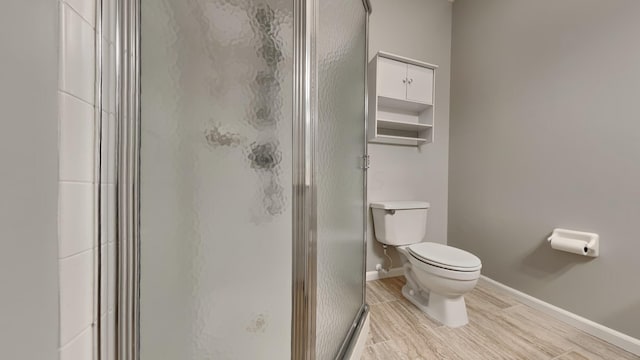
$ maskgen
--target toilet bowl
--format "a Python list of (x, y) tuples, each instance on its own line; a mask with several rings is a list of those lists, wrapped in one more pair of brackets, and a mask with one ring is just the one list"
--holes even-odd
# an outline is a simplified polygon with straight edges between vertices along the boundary
[(374, 229), (377, 240), (386, 245), (394, 246), (400, 254), (407, 283), (402, 290), (403, 296), (432, 318), (449, 327), (458, 327), (469, 323), (464, 299), (464, 295), (474, 288), (480, 276), (481, 262), (479, 258), (468, 252), (451, 246), (430, 242), (421, 242), (426, 232), (426, 217), (429, 204), (425, 202), (393, 201), (395, 202), (380, 202), (371, 204), (374, 220)]
[[(415, 245), (397, 247), (403, 259), (409, 260), (403, 264), (407, 284), (403, 288), (403, 295), (411, 302), (434, 319), (450, 327), (458, 327), (467, 324), (468, 320), (464, 295), (474, 288), (480, 276), (481, 263), (479, 259), (472, 254), (456, 248), (441, 244), (424, 242), (416, 245), (428, 245), (427, 249), (422, 249), (420, 255), (416, 255)], [(460, 255), (458, 261), (450, 259), (446, 261), (436, 262), (432, 260), (427, 260), (432, 249)]]

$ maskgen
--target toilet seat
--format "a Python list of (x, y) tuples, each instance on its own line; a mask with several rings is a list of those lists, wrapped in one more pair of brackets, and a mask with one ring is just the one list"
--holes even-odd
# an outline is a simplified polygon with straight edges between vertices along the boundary
[(463, 281), (473, 281), (477, 280), (480, 276), (480, 270), (470, 271), (459, 271), (447, 269), (439, 266), (430, 264), (422, 261), (415, 257), (411, 255), (407, 258), (415, 271), (419, 272), (419, 271), (443, 278), (448, 279)]
[(441, 244), (429, 242), (423, 242), (407, 246), (408, 253), (415, 259), (427, 265), (451, 271), (462, 272), (475, 272), (480, 270), (482, 266), (480, 259), (476, 256), (466, 251), (453, 247)]

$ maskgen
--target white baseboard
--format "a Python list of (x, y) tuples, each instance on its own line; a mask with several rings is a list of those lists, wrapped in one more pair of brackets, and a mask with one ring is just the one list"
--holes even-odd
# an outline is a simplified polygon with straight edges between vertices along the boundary
[(370, 328), (370, 313), (368, 312), (364, 321), (362, 328), (354, 346), (354, 350), (348, 360), (360, 360), (364, 351), (369, 336)]
[(393, 268), (389, 270), (389, 271), (385, 273), (385, 272), (375, 270), (366, 272), (366, 281), (371, 281), (380, 279), (387, 278), (402, 276), (403, 274), (403, 268), (399, 267), (400, 268)]
[(627, 335), (582, 317), (548, 303), (482, 275), (481, 278), (490, 283), (502, 289), (519, 301), (529, 306), (583, 331), (587, 333), (617, 346), (627, 351), (640, 356), (640, 340)]

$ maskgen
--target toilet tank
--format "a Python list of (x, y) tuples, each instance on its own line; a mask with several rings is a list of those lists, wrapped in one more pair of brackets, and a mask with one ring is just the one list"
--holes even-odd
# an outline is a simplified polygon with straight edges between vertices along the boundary
[(369, 204), (372, 209), (374, 224), (374, 230), (376, 238), (381, 243), (395, 246), (412, 244), (421, 242), (424, 238), (426, 230), (427, 211), (430, 206), (428, 202), (410, 201), (386, 201), (384, 202), (376, 202)]

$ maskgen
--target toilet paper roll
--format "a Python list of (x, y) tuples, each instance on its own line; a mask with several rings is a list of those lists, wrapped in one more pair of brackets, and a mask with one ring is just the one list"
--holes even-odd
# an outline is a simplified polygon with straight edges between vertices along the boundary
[(587, 255), (588, 250), (587, 245), (588, 243), (585, 241), (578, 240), (560, 237), (552, 237), (550, 241), (551, 248), (558, 250), (572, 253), (582, 255)]

